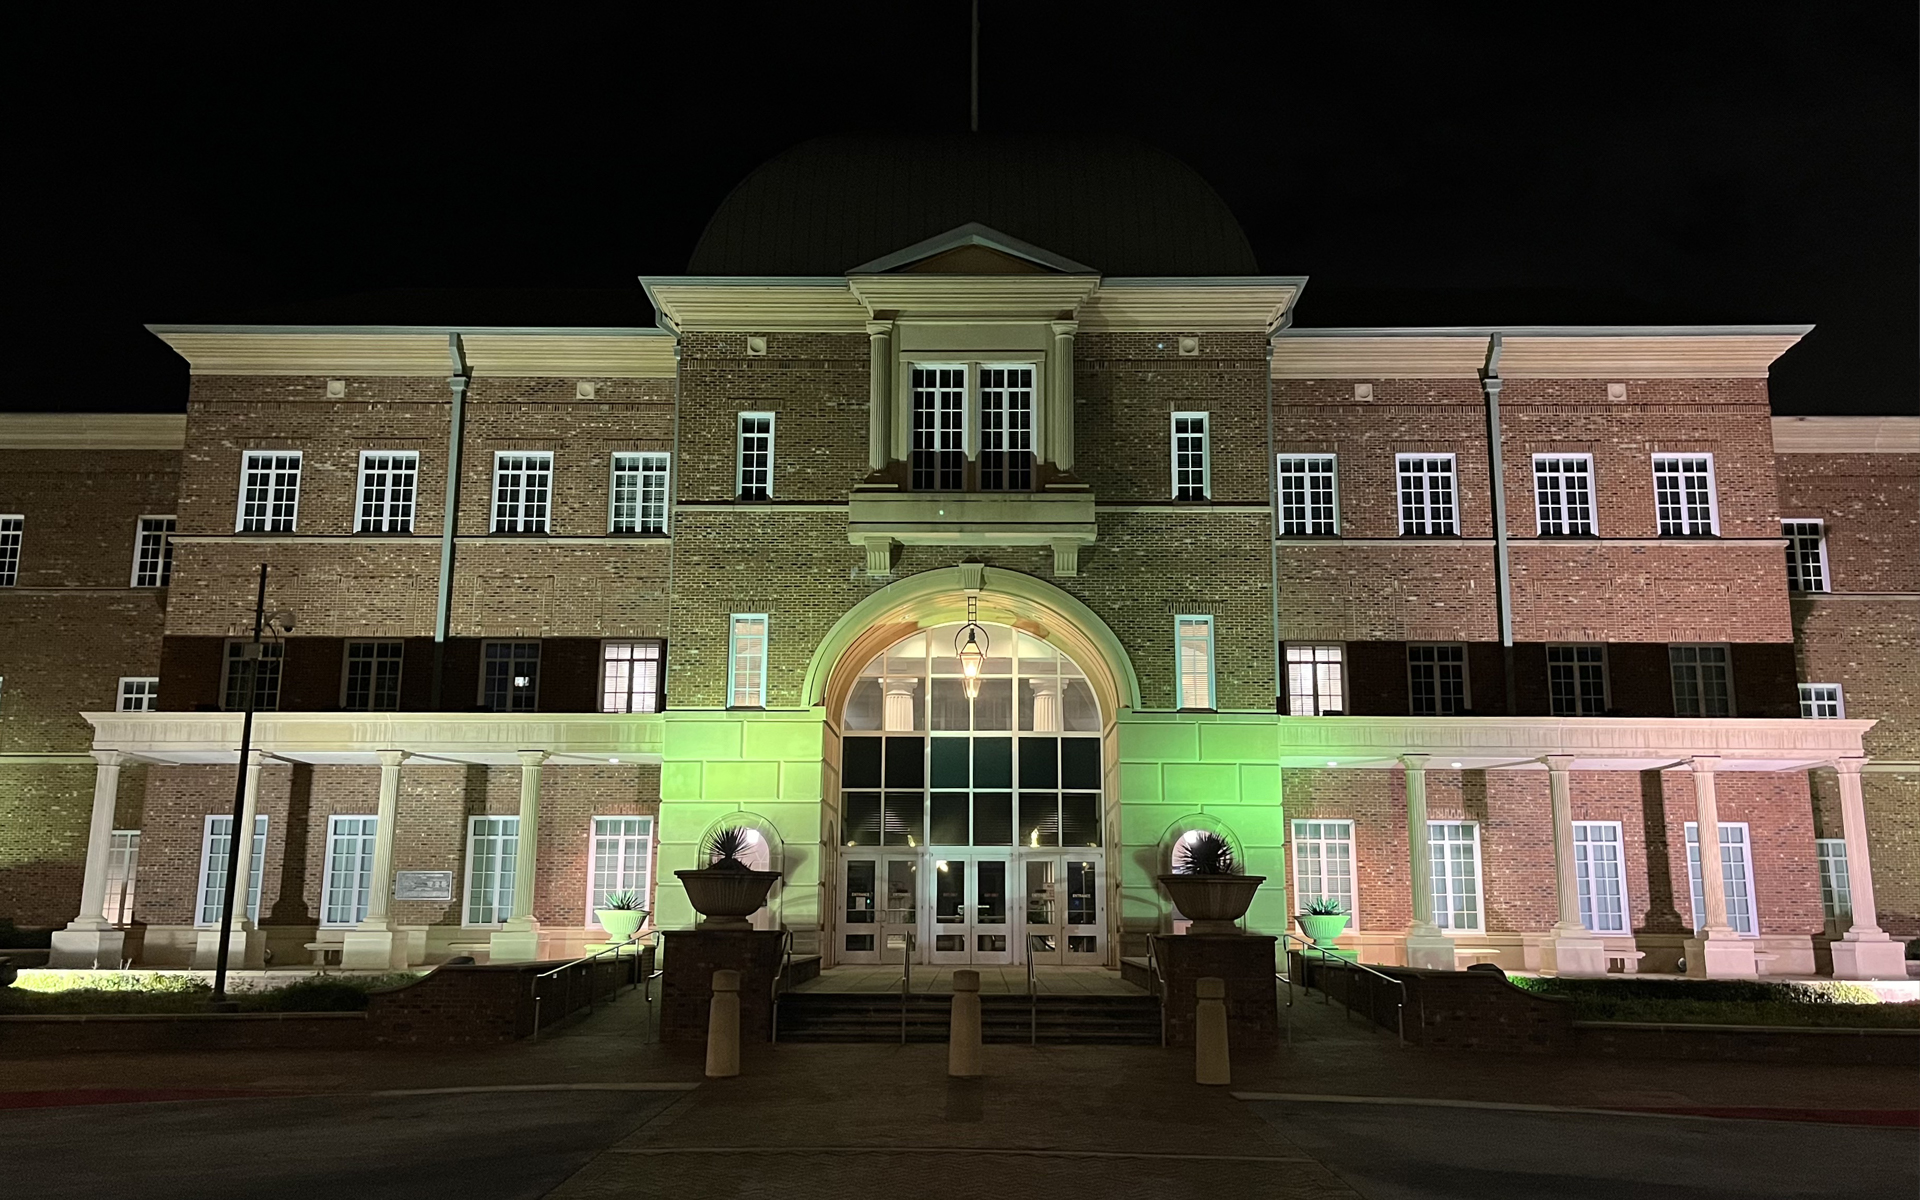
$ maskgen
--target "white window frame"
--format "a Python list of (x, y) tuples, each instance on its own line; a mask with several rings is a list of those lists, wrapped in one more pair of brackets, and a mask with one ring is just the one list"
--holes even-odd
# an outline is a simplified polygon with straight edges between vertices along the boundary
[[(469, 816), (461, 899), (463, 928), (500, 928), (511, 918), (519, 851), (519, 816), (510, 814), (500, 815), (489, 814)], [(487, 921), (475, 920), (476, 911), (474, 890), (477, 841), (483, 838), (494, 843), (496, 848), (493, 860), (493, 884), (488, 905), (498, 918)], [(502, 851), (510, 839), (513, 851), (511, 863), (503, 870), (501, 864), (507, 857)], [(481, 832), (482, 822), (501, 822), (501, 826)]]
[[(650, 713), (664, 710), (665, 660), (665, 642), (658, 639), (608, 639), (602, 641), (600, 659), (600, 711), (607, 713)], [(644, 694), (635, 687), (635, 677), (642, 673), (634, 669), (636, 664), (652, 663), (654, 683)], [(616, 707), (616, 692), (612, 677), (615, 673), (615, 664), (626, 664), (620, 689), (624, 704)], [(650, 656), (632, 652), (621, 657), (614, 654), (615, 648), (628, 648), (634, 651), (649, 650)], [(648, 706), (637, 706), (635, 702), (644, 699)]]
[[(1285, 682), (1289, 715), (1300, 716), (1324, 715), (1330, 712), (1347, 713), (1345, 696), (1348, 689), (1345, 671), (1344, 643), (1289, 642), (1284, 644)], [(1304, 693), (1295, 687), (1296, 669), (1302, 670), (1311, 687), (1311, 710), (1303, 713), (1295, 703), (1296, 697)], [(1331, 667), (1332, 689), (1336, 703), (1326, 703), (1327, 690), (1322, 686)], [(1303, 652), (1302, 658), (1296, 660), (1295, 651)], [(1327, 650), (1332, 652), (1330, 658), (1324, 655)]]
[[(420, 453), (412, 450), (361, 450), (355, 490), (355, 531), (363, 533), (390, 534), (412, 534), (418, 509)], [(369, 460), (376, 458), (393, 460), (379, 472), (384, 476), (378, 500), (369, 500)], [(409, 498), (403, 501), (394, 499), (394, 477), (401, 475), (408, 477), (406, 491)], [(408, 460), (409, 465), (399, 465), (398, 460)], [(379, 515), (369, 515), (370, 508)]]
[[(332, 814), (328, 821), (321, 893), (321, 927), (341, 928), (355, 926), (364, 921), (369, 907), (373, 880), (373, 859), (377, 839), (378, 817), (372, 814)], [(336, 883), (353, 889), (353, 910), (349, 916), (343, 917), (335, 893)], [(342, 849), (350, 843), (350, 852), (343, 856)], [(342, 879), (343, 870), (350, 878)]]
[[(489, 529), (493, 533), (532, 535), (547, 535), (552, 533), (555, 485), (555, 452), (540, 450), (499, 450), (494, 453)], [(528, 514), (529, 508), (527, 476), (544, 472), (545, 479), (544, 498), (539, 504), (543, 511), (537, 528), (528, 528), (534, 521)], [(510, 506), (510, 516), (503, 512), (501, 497), (504, 473), (503, 461), (510, 458), (524, 460), (513, 472), (517, 477), (517, 497)], [(533, 465), (536, 460), (544, 462), (543, 469)]]
[[(1177, 707), (1183, 710), (1216, 711), (1216, 655), (1214, 617), (1210, 614), (1177, 614), (1175, 618), (1175, 635)], [(1197, 682), (1197, 677), (1188, 669), (1187, 654), (1189, 646), (1198, 643), (1204, 656), (1205, 704), (1200, 706), (1189, 702), (1196, 698), (1189, 690), (1189, 682)], [(1191, 630), (1192, 625), (1203, 627), (1203, 633), (1197, 637)]]
[[(1467, 645), (1463, 643), (1441, 642), (1409, 642), (1406, 648), (1406, 677), (1410, 714), (1417, 716), (1445, 716), (1458, 715), (1472, 711), (1471, 675)], [(1430, 664), (1435, 672), (1434, 702), (1436, 707), (1432, 712), (1415, 712), (1416, 695), (1414, 669), (1416, 665), (1414, 651), (1427, 649), (1443, 649), (1458, 650), (1461, 675), (1461, 695), (1458, 708), (1452, 712), (1445, 711), (1441, 703), (1440, 668), (1451, 663), (1443, 663), (1437, 658)]]
[[(303, 488), (304, 452), (300, 450), (273, 450), (251, 449), (243, 451), (236, 511), (235, 531), (246, 533), (288, 533), (297, 531), (299, 505)], [(275, 495), (280, 486), (273, 478), (289, 469), (276, 464), (256, 469), (250, 462), (257, 457), (272, 459), (291, 457), (292, 488), (291, 509), (284, 527), (279, 527), (272, 510), (277, 502)], [(258, 517), (250, 518), (248, 512), (249, 477), (258, 470), (269, 476), (262, 511)], [(259, 526), (250, 528), (249, 521), (257, 521)]]
[[(596, 908), (607, 890), (621, 890), (626, 886), (616, 882), (609, 888), (601, 887), (603, 839), (612, 840), (618, 844), (619, 863), (613, 868), (616, 875), (625, 874), (635, 866), (629, 856), (629, 844), (636, 841), (639, 845), (639, 861), (637, 865), (640, 883), (631, 887), (640, 893), (645, 906), (651, 910), (654, 875), (654, 817), (646, 815), (613, 815), (590, 817), (585, 926), (592, 928), (600, 927)], [(637, 832), (602, 833), (603, 822), (641, 822), (643, 827)]]
[[(1481, 846), (1481, 827), (1477, 821), (1452, 821), (1430, 820), (1428, 824), (1430, 884), (1434, 922), (1444, 932), (1450, 935), (1476, 935), (1484, 933), (1486, 921), (1483, 856)], [(1435, 837), (1436, 828), (1443, 827), (1470, 827), (1474, 863), (1473, 884), (1474, 889), (1475, 921), (1472, 925), (1453, 925), (1453, 909), (1450, 903), (1444, 910), (1440, 902), (1443, 894), (1451, 897), (1451, 887), (1442, 893), (1441, 884), (1443, 879), (1449, 884), (1456, 878), (1451, 854), (1436, 854), (1441, 848), (1469, 843), (1451, 839), (1443, 840)]]
[[(1340, 536), (1339, 476), (1338, 456), (1330, 453), (1283, 453), (1276, 456), (1276, 516), (1281, 537), (1309, 536)], [(1304, 515), (1299, 528), (1289, 528), (1287, 490), (1287, 481), (1291, 478), (1298, 479), (1301, 496), (1299, 506)], [(1314, 484), (1323, 477), (1326, 481), (1325, 518), (1319, 517)], [(1290, 464), (1298, 469), (1289, 472)], [(1323, 464), (1326, 470), (1315, 469)]]
[[(340, 697), (339, 702), (342, 711), (376, 712), (400, 711), (403, 693), (405, 667), (404, 640), (395, 638), (347, 638), (342, 648)], [(353, 648), (362, 645), (382, 646), (387, 645), (399, 647), (400, 653), (387, 660), (396, 663), (395, 702), (393, 708), (357, 707), (350, 705), (351, 680), (354, 661)], [(369, 701), (377, 693), (378, 665), (383, 659), (376, 655), (364, 661), (374, 664), (372, 677), (369, 682)]]
[[(987, 361), (972, 364), (977, 400), (977, 431), (976, 486), (981, 492), (1014, 493), (1031, 491), (1039, 458), (1037, 447), (1041, 369), (1035, 362)], [(1001, 486), (989, 488), (986, 484), (988, 454), (1000, 454)], [(1017, 473), (1025, 476), (1025, 486), (1012, 486)], [(990, 375), (996, 371), (1003, 374), (990, 383)], [(1015, 402), (1024, 398), (1024, 406)]]
[(1841, 926), (1851, 924), (1851, 880), (1845, 840), (1841, 838), (1817, 838), (1815, 842), (1823, 911), (1834, 932), (1844, 932)]
[[(1742, 929), (1736, 922), (1733, 890), (1727, 889), (1728, 922), (1736, 933), (1744, 937), (1758, 937), (1760, 932), (1751, 838), (1748, 822), (1722, 822), (1718, 823), (1721, 831), (1738, 830), (1739, 835), (1734, 843), (1740, 847), (1744, 882), (1743, 894), (1748, 916), (1748, 928)], [(1689, 879), (1691, 929), (1698, 934), (1704, 926), (1704, 893), (1698, 845), (1698, 824), (1689, 820), (1685, 825), (1686, 850)], [(1727, 841), (1721, 843), (1723, 888), (1730, 864)]]
[[(1452, 452), (1397, 453), (1395, 457), (1395, 493), (1400, 536), (1459, 537), (1461, 525), (1461, 499), (1456, 455)], [(1442, 478), (1446, 480), (1448, 514), (1444, 522), (1434, 517), (1436, 502), (1433, 481)], [(1418, 511), (1408, 507), (1408, 478), (1420, 479)], [(1434, 471), (1432, 465), (1445, 462), (1445, 471)], [(1407, 471), (1408, 464), (1420, 464), (1417, 471)]]
[[(737, 414), (736, 433), (736, 478), (735, 497), (753, 502), (769, 501), (774, 498), (774, 471), (777, 419), (775, 413), (770, 411), (744, 411)], [(763, 496), (747, 497), (746, 441), (749, 435), (745, 427), (748, 420), (764, 418), (767, 424), (764, 435), (766, 439), (766, 484)], [(756, 432), (750, 436), (763, 436)]]
[[(977, 376), (970, 362), (916, 362), (908, 363), (908, 470), (911, 487), (920, 491), (961, 491), (966, 487), (966, 460), (974, 429), (972, 409)], [(961, 458), (961, 477), (955, 487), (942, 487), (937, 482), (941, 466), (941, 455), (958, 454)], [(922, 488), (915, 477), (918, 473), (917, 457), (923, 454), (933, 455), (931, 471), (936, 481), (932, 486)], [(932, 382), (922, 385), (920, 374), (955, 370), (961, 376), (957, 388), (930, 375)], [(957, 428), (946, 428), (944, 417), (956, 412), (960, 420)], [(931, 424), (922, 425), (923, 416), (930, 417)], [(957, 394), (958, 406), (948, 404)], [(922, 408), (922, 398), (928, 399), (928, 407)]]
[[(263, 639), (261, 643), (261, 656), (252, 681), (256, 703), (255, 712), (277, 711), (285, 669), (285, 642), (277, 639)], [(222, 672), (220, 684), (220, 694), (223, 711), (244, 711), (246, 698), (244, 694), (239, 697), (239, 707), (225, 708), (228, 697), (234, 685), (233, 673), (246, 660), (234, 654), (233, 647), (251, 645), (251, 638), (233, 638), (226, 641), (223, 649)], [(271, 703), (263, 706), (258, 703), (261, 669), (270, 658), (276, 664), (270, 696)]]
[(141, 830), (116, 829), (111, 831), (106, 870), (106, 888), (103, 915), (114, 925), (123, 927), (132, 923), (135, 912)]
[[(1357, 860), (1354, 835), (1354, 822), (1349, 818), (1302, 818), (1291, 820), (1290, 827), (1294, 889), (1293, 905), (1296, 913), (1304, 913), (1310, 901), (1320, 898), (1336, 899), (1350, 916), (1349, 931), (1357, 930), (1360, 925), (1357, 903)], [(1326, 851), (1328, 846), (1343, 846), (1346, 858), (1344, 869), (1346, 885), (1342, 892), (1329, 891), (1325, 885), (1327, 878)], [(1313, 861), (1311, 867), (1303, 859), (1303, 850), (1311, 848)], [(1318, 887), (1308, 887), (1308, 879), (1318, 877)], [(1335, 828), (1344, 830), (1344, 834), (1328, 831)]]
[[(727, 682), (728, 708), (765, 709), (767, 695), (767, 672), (770, 642), (770, 625), (767, 613), (736, 613), (730, 615), (728, 645)], [(742, 688), (740, 681), (742, 639), (755, 637), (759, 639), (757, 682), (752, 687)], [(760, 622), (758, 634), (741, 632), (742, 623), (752, 621)]]
[[(1606, 645), (1602, 643), (1549, 643), (1546, 648), (1548, 661), (1548, 689), (1550, 710), (1554, 716), (1603, 716), (1611, 708), (1610, 665)], [(1598, 711), (1589, 712), (1585, 710), (1584, 690), (1580, 685), (1580, 670), (1594, 664), (1576, 662), (1570, 663), (1554, 663), (1553, 658), (1556, 651), (1583, 651), (1598, 650), (1598, 664), (1601, 686), (1601, 705)], [(1576, 711), (1564, 713), (1552, 710), (1555, 700), (1553, 685), (1553, 675), (1556, 665), (1572, 670)]]
[(9, 587), (18, 585), (19, 566), (24, 553), (24, 514), (0, 514), (0, 587)]
[[(202, 847), (196, 894), (195, 925), (201, 928), (219, 928), (219, 905), (213, 890), (216, 883), (222, 894), (217, 898), (223, 901), (227, 866), (225, 857), (231, 848), (231, 814), (208, 814), (204, 817)], [(260, 909), (266, 843), (269, 821), (267, 814), (257, 814), (255, 818), (245, 917), (257, 923)], [(216, 826), (225, 826), (217, 836), (221, 859), (217, 871), (213, 870), (214, 849), (216, 844)]]
[[(1591, 537), (1597, 534), (1597, 503), (1592, 456), (1588, 453), (1535, 453), (1532, 457), (1534, 479), (1536, 535), (1543, 537)], [(1577, 477), (1585, 491), (1577, 506), (1584, 512), (1580, 519), (1574, 519), (1575, 505), (1569, 498), (1569, 482)], [(1550, 517), (1548, 490), (1541, 485), (1549, 479), (1553, 482), (1552, 504), (1561, 514), (1557, 521)], [(1579, 470), (1570, 472), (1564, 469), (1564, 463), (1580, 463)], [(1543, 464), (1562, 464), (1560, 469), (1543, 471)], [(1561, 528), (1549, 530), (1549, 526), (1558, 524)]]
[(159, 677), (119, 677), (116, 698), (116, 711), (127, 712), (157, 711)]
[[(539, 712), (539, 697), (545, 665), (544, 647), (540, 638), (489, 638), (482, 641), (481, 664), (477, 702), (485, 711), (526, 713)], [(514, 681), (519, 675), (508, 675), (508, 706), (500, 708), (492, 707), (488, 697), (488, 648), (494, 645), (506, 645), (517, 646), (532, 645), (536, 648), (531, 660), (511, 655), (506, 661), (510, 663), (531, 661), (534, 667), (532, 674), (532, 686), (528, 691), (528, 703), (524, 706), (515, 706), (512, 702), (518, 688)]]
[[(1841, 684), (1807, 682), (1798, 684), (1800, 715), (1803, 719), (1845, 719), (1844, 689)], [(1830, 705), (1832, 712), (1821, 712), (1821, 708)], [(1830, 689), (1830, 695), (1821, 695), (1823, 689)]]
[[(1689, 643), (1669, 643), (1669, 659), (1671, 691), (1676, 717), (1701, 717), (1730, 718), (1738, 715), (1736, 685), (1731, 658), (1731, 646), (1727, 643)], [(1676, 662), (1674, 650), (1697, 650), (1716, 649), (1723, 653), (1726, 673), (1727, 711), (1722, 714), (1710, 714), (1705, 711), (1705, 689), (1703, 685), (1704, 676), (1699, 673), (1703, 664), (1696, 660), (1691, 663)], [(1678, 672), (1681, 667), (1689, 667), (1696, 672), (1695, 684), (1696, 692), (1702, 701), (1699, 712), (1681, 712)]]
[[(1662, 452), (1651, 455), (1656, 505), (1656, 526), (1660, 536), (1718, 536), (1720, 530), (1714, 457), (1711, 452)], [(1687, 502), (1685, 482), (1689, 473), (1685, 468), (1689, 460), (1704, 460), (1707, 496), (1708, 528), (1701, 531)], [(1676, 477), (1680, 488), (1679, 509), (1681, 516), (1679, 528), (1669, 529), (1659, 513), (1662, 463), (1675, 463), (1675, 470), (1666, 473)]]
[[(610, 455), (608, 529), (610, 533), (643, 536), (668, 534), (671, 511), (671, 454), (659, 451), (618, 451)], [(622, 507), (631, 506), (631, 519), (622, 514)], [(631, 499), (623, 501), (623, 488), (631, 490)], [(657, 509), (657, 522), (649, 520), (650, 513)]]
[[(1819, 518), (1783, 518), (1781, 524), (1783, 537), (1786, 541), (1787, 578), (1789, 591), (1800, 594), (1829, 593), (1831, 588), (1825, 521)], [(1809, 557), (1804, 547), (1808, 538), (1812, 540), (1811, 559), (1814, 577), (1808, 578)], [(1812, 526), (1811, 533), (1794, 527)]]
[[(142, 514), (136, 520), (136, 534), (130, 581), (130, 586), (137, 588), (163, 588), (169, 586), (173, 554), (172, 537), (177, 530), (177, 519), (174, 515), (160, 514)], [(147, 565), (146, 556), (150, 537), (154, 539), (154, 569), (150, 572), (142, 569)], [(148, 524), (164, 522), (164, 527), (149, 529)]]
[[(1589, 932), (1603, 935), (1630, 936), (1632, 932), (1632, 907), (1626, 879), (1623, 824), (1619, 821), (1604, 821), (1577, 820), (1572, 822), (1574, 838), (1574, 861), (1581, 922)], [(1601, 859), (1598, 864), (1607, 867), (1611, 886), (1618, 900), (1618, 924), (1604, 927), (1599, 923), (1599, 906), (1595, 903), (1602, 879), (1597, 876), (1593, 846), (1611, 847), (1611, 863)], [(1597, 831), (1611, 835), (1596, 838), (1592, 835)]]
[[(1170, 414), (1170, 440), (1171, 496), (1177, 500), (1211, 500), (1211, 421), (1209, 411), (1177, 411)], [(1183, 496), (1182, 472), (1190, 473), (1193, 468), (1182, 466), (1182, 439), (1196, 436), (1193, 432), (1182, 433), (1180, 427), (1182, 421), (1198, 421), (1200, 427), (1197, 435), (1199, 442), (1199, 497)]]

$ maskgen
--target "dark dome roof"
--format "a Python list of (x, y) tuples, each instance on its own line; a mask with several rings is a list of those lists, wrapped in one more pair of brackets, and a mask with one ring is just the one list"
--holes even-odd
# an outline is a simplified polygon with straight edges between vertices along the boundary
[(754, 171), (723, 201), (695, 249), (687, 271), (694, 275), (832, 276), (973, 221), (1113, 276), (1234, 276), (1258, 274), (1257, 263), (1241, 226), (1212, 187), (1187, 165), (1156, 149), (1128, 139), (959, 134), (944, 136), (848, 136), (814, 139), (779, 155)]

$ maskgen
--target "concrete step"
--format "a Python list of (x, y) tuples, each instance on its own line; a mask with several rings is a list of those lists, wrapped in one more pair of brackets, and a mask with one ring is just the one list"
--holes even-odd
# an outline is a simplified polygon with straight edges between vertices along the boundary
[[(1053, 1044), (1160, 1044), (1159, 1004), (1148, 996), (1043, 995), (1033, 999), (1023, 995), (991, 994), (982, 996), (982, 1040), (1000, 1044), (1036, 1040)], [(895, 1042), (901, 1038), (902, 1002), (898, 994), (800, 992), (781, 997), (780, 1038), (786, 1042)], [(949, 1036), (951, 996), (945, 995), (913, 995), (905, 1003), (906, 1039), (917, 1042), (943, 1042)]]

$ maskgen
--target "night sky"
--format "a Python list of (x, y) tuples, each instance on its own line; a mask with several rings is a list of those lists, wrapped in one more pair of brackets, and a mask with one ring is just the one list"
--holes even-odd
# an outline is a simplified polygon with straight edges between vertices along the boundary
[[(621, 13), (532, 23), (524, 6), (448, 9), (432, 20), (312, 6), (158, 18), (92, 7), (11, 17), (12, 372), (0, 409), (178, 411), (186, 398), (186, 365), (140, 327), (147, 322), (292, 321), (651, 325), (635, 275), (680, 273), (709, 215), (747, 171), (797, 141), (835, 131), (964, 131), (968, 73), (966, 0), (908, 4), (625, 6)], [(1578, 20), (1516, 5), (1349, 6), (1334, 15), (1283, 7), (983, 2), (981, 126), (989, 131), (1127, 133), (1177, 154), (1213, 183), (1244, 224), (1264, 271), (1311, 276), (1298, 325), (1813, 323), (1819, 328), (1773, 370), (1779, 413), (1913, 413), (1920, 404), (1920, 78), (1915, 4), (1579, 6)]]

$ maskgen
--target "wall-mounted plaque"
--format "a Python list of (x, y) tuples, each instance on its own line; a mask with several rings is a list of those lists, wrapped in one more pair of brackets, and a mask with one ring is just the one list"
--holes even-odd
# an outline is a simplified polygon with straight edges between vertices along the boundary
[(446, 901), (453, 899), (453, 871), (402, 870), (395, 872), (394, 898), (400, 900)]

